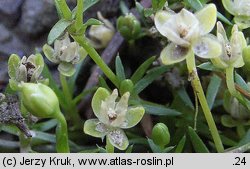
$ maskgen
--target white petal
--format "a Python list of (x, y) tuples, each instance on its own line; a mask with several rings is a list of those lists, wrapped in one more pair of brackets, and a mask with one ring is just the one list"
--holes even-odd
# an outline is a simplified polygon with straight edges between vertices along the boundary
[(189, 48), (185, 48), (177, 45), (173, 43), (169, 43), (171, 44), (167, 44), (169, 45), (163, 49), (160, 55), (160, 57), (162, 61), (163, 64), (168, 65), (183, 61), (189, 53)]
[(239, 35), (237, 31), (233, 31), (235, 32), (232, 34), (231, 40), (230, 38), (231, 52), (230, 63), (234, 63), (232, 64), (236, 67), (241, 67), (245, 64), (244, 63), (242, 56), (242, 46)]
[(229, 41), (226, 34), (225, 30), (221, 22), (219, 20), (217, 23), (217, 37), (219, 40), (220, 41), (224, 43), (230, 42)]
[(235, 9), (234, 4), (235, 6), (234, 2), (231, 1), (233, 0), (222, 0), (223, 5), (226, 10), (233, 15), (235, 15)]
[(127, 111), (128, 106), (128, 102), (130, 95), (129, 91), (128, 93), (127, 91), (121, 98), (117, 104), (115, 109), (117, 113), (118, 114), (124, 111)]
[(119, 129), (116, 129), (114, 130), (110, 132), (109, 132), (107, 136), (111, 144), (117, 148), (121, 150), (125, 150), (128, 147), (129, 143), (128, 139), (126, 135), (123, 130)]
[(84, 133), (92, 136), (95, 137), (104, 138), (108, 131), (108, 129), (105, 124), (101, 123), (98, 119), (91, 119), (87, 120), (84, 124)]
[(155, 25), (157, 29), (162, 35), (166, 37), (171, 41), (182, 46), (189, 46), (189, 42), (180, 37), (178, 30), (179, 23), (177, 23), (176, 18), (177, 18), (177, 14), (173, 15), (168, 15), (166, 11), (159, 11), (161, 12), (157, 12), (154, 19), (155, 21)]
[(202, 58), (214, 58), (220, 56), (222, 52), (222, 47), (218, 40), (213, 35), (209, 34), (209, 35), (204, 36), (196, 40), (192, 45), (193, 50), (196, 55)]
[(199, 11), (195, 14), (197, 18), (199, 21), (200, 31), (201, 35), (204, 35), (212, 31), (212, 30), (215, 25), (217, 17), (217, 10), (215, 5), (214, 4), (210, 4), (206, 6)]
[(111, 122), (111, 126), (116, 127), (120, 127), (123, 123), (124, 125), (124, 123), (126, 119), (126, 116), (125, 118), (128, 108), (128, 101), (130, 94), (129, 92), (126, 92), (121, 98), (117, 104), (116, 105), (115, 111), (117, 115), (116, 119), (115, 119)]
[[(182, 9), (177, 15), (175, 19), (175, 21), (177, 24), (177, 29), (181, 38), (183, 35), (183, 39), (184, 39), (190, 42), (191, 40), (197, 38), (195, 37), (199, 36), (199, 22), (195, 15), (187, 10), (186, 9)], [(178, 44), (177, 42), (176, 44)]]

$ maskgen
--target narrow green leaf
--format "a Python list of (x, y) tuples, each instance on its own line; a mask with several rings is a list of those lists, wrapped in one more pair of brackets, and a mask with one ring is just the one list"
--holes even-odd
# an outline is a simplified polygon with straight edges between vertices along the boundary
[[(20, 145), (19, 141), (12, 141), (1, 139), (0, 140), (0, 145), (1, 149), (4, 149), (2, 148), (7, 149), (17, 149), (21, 146)], [(2, 150), (1, 151), (2, 154)]]
[(57, 120), (55, 119), (50, 119), (50, 120), (43, 122), (37, 123), (33, 125), (32, 129), (40, 131), (47, 131), (53, 128), (57, 125)]
[(136, 2), (136, 7), (137, 11), (141, 14), (139, 15), (143, 14), (144, 8), (139, 2)]
[(207, 103), (208, 103), (210, 109), (212, 109), (213, 105), (214, 105), (215, 99), (219, 90), (221, 83), (222, 79), (221, 81), (221, 78), (216, 75), (213, 75), (208, 86), (206, 94)]
[(173, 109), (168, 108), (162, 105), (157, 104), (145, 101), (141, 101), (142, 106), (144, 107), (147, 114), (162, 116), (177, 116), (183, 114)]
[[(198, 0), (184, 0), (185, 3), (196, 11), (200, 10), (204, 5), (206, 3), (202, 3), (202, 1)], [(233, 25), (226, 17), (219, 12), (217, 10), (217, 18), (221, 20), (223, 22), (229, 25)]]
[(107, 153), (107, 150), (102, 147), (100, 147), (97, 145), (99, 152), (100, 153)]
[(188, 97), (188, 93), (187, 93), (185, 88), (183, 86), (181, 89), (177, 90), (177, 93), (182, 100), (185, 104), (187, 106), (194, 110), (194, 106), (189, 96)]
[(153, 153), (162, 153), (162, 152), (161, 148), (154, 143), (153, 140), (152, 140), (148, 138), (148, 143)]
[(48, 38), (48, 44), (50, 45), (65, 32), (65, 31), (72, 23), (73, 22), (63, 19), (62, 19), (58, 21), (53, 27), (49, 33)]
[(113, 92), (112, 91), (108, 85), (105, 80), (102, 76), (99, 76), (99, 87), (101, 87), (106, 88), (109, 92)]
[(101, 0), (84, 0), (84, 7), (83, 12), (84, 12), (91, 7), (100, 1)]
[(121, 11), (123, 15), (125, 15), (129, 13), (129, 9), (126, 5), (124, 1), (122, 1), (124, 0), (120, 1), (119, 6)]
[(223, 22), (231, 26), (233, 25), (226, 17), (219, 12), (217, 10), (217, 18), (221, 20)]
[(87, 20), (84, 24), (84, 26), (89, 27), (87, 26), (96, 25), (102, 25), (103, 24), (100, 20), (93, 18), (91, 18)]
[(203, 142), (202, 140), (195, 131), (192, 127), (188, 127), (188, 131), (193, 147), (196, 153), (209, 153), (209, 151), (206, 146)]
[(73, 102), (77, 105), (80, 100), (81, 102), (81, 99), (85, 97), (87, 95), (91, 93), (92, 93), (97, 90), (97, 87), (92, 87), (92, 88), (84, 90), (77, 96), (74, 98)]
[[(34, 135), (33, 139), (37, 139), (52, 143), (56, 143), (56, 136), (53, 134), (51, 134), (39, 131), (34, 131), (35, 133), (35, 137)], [(73, 142), (71, 141), (69, 141), (69, 145), (72, 147), (77, 148), (75, 149), (80, 149), (80, 147)]]
[(222, 135), (220, 135), (223, 145), (229, 146), (232, 147), (237, 145), (237, 142), (233, 140), (232, 139)]
[(155, 60), (155, 56), (151, 57), (145, 61), (145, 62), (140, 65), (132, 76), (131, 79), (134, 84), (138, 82), (143, 76), (147, 70), (154, 61)]
[(133, 147), (133, 145), (131, 145), (127, 148), (126, 153), (132, 153)]
[(147, 75), (146, 75), (139, 81), (135, 84), (134, 90), (136, 94), (138, 94), (142, 91), (156, 79), (168, 70), (169, 70), (169, 66), (159, 66), (161, 67), (157, 67), (150, 70)]
[(220, 72), (220, 69), (216, 68), (211, 62), (207, 62), (203, 63), (197, 66), (199, 68), (204, 70), (213, 71)]
[(236, 72), (235, 73), (235, 82), (241, 87), (245, 90), (249, 92), (250, 92), (250, 88), (249, 87), (243, 78)]
[(184, 0), (185, 3), (189, 6), (197, 11), (201, 9), (203, 6), (201, 2), (199, 1), (201, 0)]
[(162, 153), (167, 153), (171, 151), (176, 147), (174, 146), (169, 146), (171, 147), (166, 147), (163, 151), (162, 149)]
[(145, 8), (144, 11), (144, 16), (147, 17), (152, 16), (150, 15), (154, 14), (154, 12), (153, 8)]
[(125, 78), (125, 73), (123, 65), (121, 60), (119, 56), (117, 56), (116, 59), (115, 63), (116, 69), (116, 74), (118, 78), (120, 81), (120, 82), (124, 80), (125, 80), (126, 76)]
[(162, 9), (167, 1), (168, 0), (152, 0), (152, 6), (155, 11), (160, 10)]
[(184, 135), (179, 142), (176, 147), (175, 152), (176, 153), (182, 153), (183, 151), (184, 145), (185, 147), (186, 139), (186, 135)]

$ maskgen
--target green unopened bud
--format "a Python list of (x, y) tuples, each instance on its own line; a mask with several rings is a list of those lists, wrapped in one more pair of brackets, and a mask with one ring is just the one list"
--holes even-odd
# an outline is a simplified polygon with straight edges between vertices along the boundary
[(115, 33), (115, 29), (111, 22), (108, 19), (104, 18), (100, 12), (97, 12), (98, 19), (104, 23), (100, 25), (91, 25), (89, 32), (89, 39), (92, 45), (97, 49), (101, 49), (107, 47), (109, 43), (113, 37)]
[(58, 117), (60, 113), (59, 102), (57, 97), (53, 90), (47, 86), (40, 83), (36, 84), (32, 83), (22, 83), (18, 86), (20, 86), (21, 96), (23, 104), (28, 111), (33, 115), (42, 118), (56, 118)]
[(126, 79), (122, 81), (120, 85), (120, 92), (122, 95), (127, 92), (130, 92), (131, 93), (134, 87), (134, 84), (133, 83), (130, 79)]
[(170, 139), (170, 134), (168, 128), (165, 124), (161, 123), (157, 123), (153, 128), (152, 133), (152, 140), (153, 140), (155, 144), (159, 145), (161, 147), (165, 147), (168, 143), (169, 145)]
[(125, 39), (130, 40), (134, 40), (138, 38), (139, 38), (141, 31), (141, 27), (140, 23), (135, 17), (133, 14), (128, 14), (125, 16), (120, 16), (117, 21), (117, 28), (120, 33)]

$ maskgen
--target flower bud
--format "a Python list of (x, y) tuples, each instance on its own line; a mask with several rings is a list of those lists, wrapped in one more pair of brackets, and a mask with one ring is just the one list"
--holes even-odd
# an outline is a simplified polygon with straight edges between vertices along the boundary
[(43, 79), (41, 75), (42, 72), (44, 67), (44, 62), (43, 58), (41, 54), (33, 54), (28, 57), (24, 56), (23, 56), (21, 60), (18, 55), (14, 54), (13, 54), (9, 57), (8, 64), (8, 71), (10, 78), (9, 83), (10, 81), (10, 86), (12, 89), (13, 90), (18, 90), (17, 87), (20, 82), (43, 83), (47, 83), (48, 80), (47, 79)]
[(122, 95), (127, 92), (130, 92), (130, 94), (133, 90), (134, 86), (133, 82), (129, 79), (126, 79), (122, 81), (120, 85), (120, 92)]
[(90, 41), (93, 46), (97, 49), (101, 49), (106, 47), (109, 43), (113, 37), (115, 33), (115, 29), (111, 22), (105, 18), (104, 18), (100, 12), (98, 12), (97, 15), (99, 20), (100, 20), (104, 23), (101, 25), (91, 25), (89, 32)]
[(130, 40), (134, 40), (138, 38), (141, 32), (141, 27), (140, 23), (135, 17), (133, 14), (128, 14), (125, 16), (120, 16), (117, 21), (117, 28), (120, 33), (125, 39)]
[(52, 89), (47, 86), (40, 83), (36, 84), (32, 83), (22, 83), (18, 86), (20, 87), (21, 96), (24, 107), (33, 115), (42, 118), (56, 118), (60, 112), (59, 103), (58, 99), (56, 95)]
[(165, 145), (169, 144), (170, 140), (170, 134), (168, 128), (165, 124), (161, 123), (157, 123), (153, 128), (152, 133), (152, 139), (154, 142), (156, 144), (162, 147), (167, 146)]

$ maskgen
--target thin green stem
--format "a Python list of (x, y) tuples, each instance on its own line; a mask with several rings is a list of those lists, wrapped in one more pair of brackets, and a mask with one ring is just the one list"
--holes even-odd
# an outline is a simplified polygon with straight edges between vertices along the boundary
[(55, 0), (55, 3), (59, 13), (64, 19), (69, 20), (71, 19), (71, 11), (68, 6), (66, 2), (66, 0)]
[(89, 55), (93, 60), (99, 67), (103, 72), (116, 87), (119, 87), (119, 82), (116, 76), (113, 72), (107, 65), (100, 56), (97, 52), (91, 45), (88, 41), (84, 36), (73, 36), (74, 40), (80, 44), (87, 52)]
[(56, 148), (58, 153), (69, 153), (70, 151), (68, 141), (68, 134), (67, 123), (62, 113), (58, 111), (56, 119), (58, 120), (58, 124), (56, 130)]
[(237, 95), (237, 91), (235, 87), (234, 78), (234, 67), (231, 66), (227, 68), (226, 71), (226, 83), (229, 91), (232, 96), (236, 96)]
[(194, 129), (196, 132), (197, 126), (197, 119), (199, 111), (199, 108), (198, 105), (199, 107), (198, 103), (199, 105), (197, 95), (195, 91), (194, 90), (195, 102), (195, 110), (194, 123)]
[(66, 77), (64, 75), (60, 74), (60, 79), (62, 87), (63, 92), (65, 97), (66, 97), (67, 100), (71, 100), (72, 99), (72, 95), (69, 88)]
[(226, 81), (227, 87), (230, 93), (233, 97), (237, 98), (239, 102), (245, 106), (250, 110), (249, 104), (245, 103), (248, 101), (241, 95), (241, 93), (236, 90), (234, 78), (234, 68), (235, 67), (231, 66), (227, 68), (226, 71)]
[(83, 0), (77, 0), (77, 10), (76, 15), (76, 19), (75, 26), (77, 27), (75, 28), (79, 30), (81, 27), (83, 23), (83, 11), (84, 5), (83, 4)]
[(192, 85), (193, 88), (197, 95), (203, 111), (211, 133), (212, 137), (214, 141), (217, 152), (223, 152), (224, 150), (224, 148), (219, 134), (214, 120), (211, 112), (206, 99), (203, 89), (201, 85), (200, 80), (198, 76), (196, 67), (194, 54), (190, 54), (187, 58), (186, 60), (190, 78)]
[(67, 104), (66, 108), (66, 112), (69, 117), (72, 120), (73, 124), (73, 128), (76, 129), (80, 129), (82, 127), (81, 124), (81, 119), (76, 106), (76, 103), (74, 102), (72, 94), (69, 88), (69, 87), (66, 77), (64, 75), (60, 74), (60, 79), (62, 87), (62, 88), (65, 98)]

